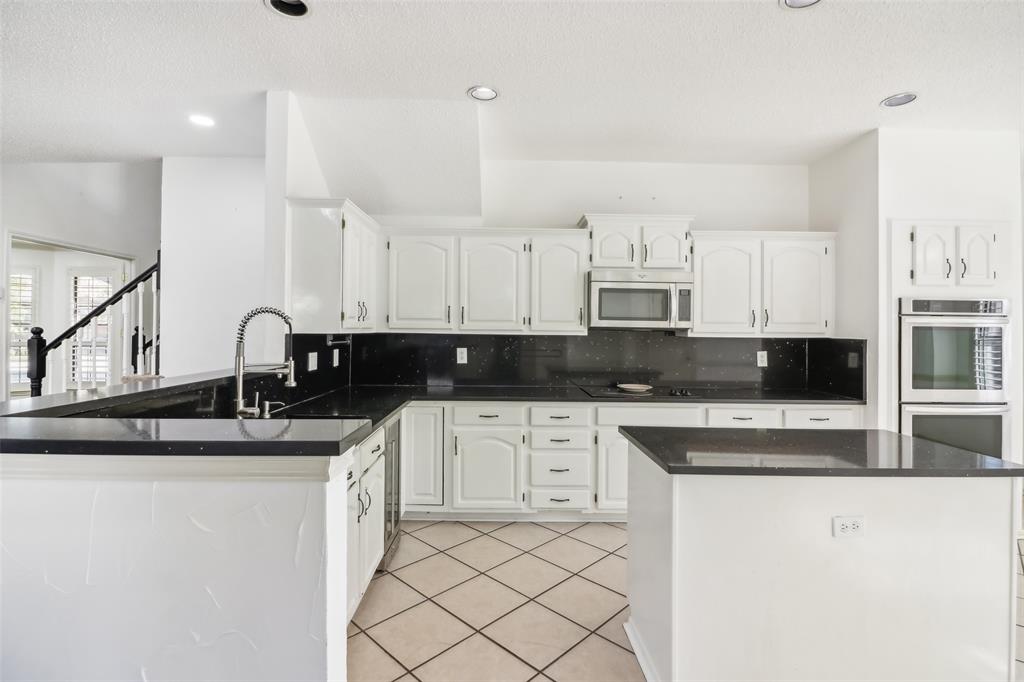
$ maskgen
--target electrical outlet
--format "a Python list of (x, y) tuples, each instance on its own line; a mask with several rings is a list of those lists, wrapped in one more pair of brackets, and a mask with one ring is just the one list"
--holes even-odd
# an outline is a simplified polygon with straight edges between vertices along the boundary
[(340, 363), (340, 350), (336, 348), (332, 350), (332, 367), (338, 367)]
[(757, 351), (756, 355), (756, 359), (757, 367), (768, 367), (768, 355), (767, 351)]
[(468, 360), (468, 353), (467, 348), (463, 347), (457, 347), (457, 364), (467, 364)]
[(864, 534), (865, 526), (864, 516), (836, 516), (832, 518), (832, 531), (833, 537), (840, 538), (845, 538), (861, 536)]
[(307, 356), (307, 371), (311, 372), (317, 370), (318, 366), (318, 354), (315, 352), (310, 352)]
[(860, 354), (856, 352), (849, 352), (847, 356), (847, 366), (851, 369), (855, 369), (860, 367)]

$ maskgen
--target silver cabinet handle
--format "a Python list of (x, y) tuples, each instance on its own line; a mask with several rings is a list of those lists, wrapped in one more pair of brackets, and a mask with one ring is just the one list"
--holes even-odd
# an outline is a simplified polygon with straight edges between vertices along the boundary
[(568, 419), (571, 417), (568, 415), (549, 415), (549, 419), (556, 419), (560, 420), (564, 419)]
[(945, 276), (947, 279), (950, 277), (952, 270), (952, 264), (949, 258), (947, 258), (946, 261), (947, 267), (947, 271)]
[(453, 455), (458, 456), (458, 436), (454, 436), (454, 451)]
[(830, 421), (830, 417), (811, 417), (810, 416), (809, 421), (822, 422), (826, 422)]
[(568, 468), (549, 468), (549, 472), (558, 473), (568, 472), (571, 470)]
[(479, 414), (478, 417), (481, 418), (497, 418), (501, 415), (495, 414)]
[(581, 306), (579, 309), (579, 325), (582, 326), (583, 324), (583, 309)]
[(371, 454), (374, 454), (380, 451), (382, 447), (379, 443), (377, 446), (372, 449)]
[(649, 259), (648, 254), (648, 245), (645, 243), (643, 246), (643, 261), (644, 263), (648, 262)]
[(366, 492), (367, 500), (366, 508), (366, 512), (367, 514), (372, 506), (372, 497), (370, 494), (368, 489), (364, 489), (365, 494)]
[(634, 262), (634, 246), (632, 243), (630, 246), (630, 262)]
[(733, 420), (742, 421), (748, 421), (752, 420), (752, 417), (745, 417), (733, 416), (732, 418)]
[(361, 496), (357, 494), (357, 499), (359, 506), (357, 517), (357, 523), (360, 523), (360, 521), (365, 512), (364, 505), (363, 501)]
[(451, 321), (451, 305), (447, 305), (447, 322), (450, 323)]
[(568, 498), (550, 498), (548, 499), (552, 502), (567, 502), (571, 500)]
[(769, 317), (768, 310), (766, 307), (764, 310), (764, 326), (767, 327), (769, 322)]
[(465, 306), (461, 306), (461, 314), (460, 323), (463, 324), (465, 323)]
[(962, 279), (966, 276), (967, 268), (967, 264), (965, 260), (966, 259), (961, 258), (962, 269), (961, 278)]
[(751, 328), (755, 328), (756, 318), (756, 313), (753, 309), (751, 312), (752, 319), (751, 324)]
[(567, 438), (561, 439), (552, 438), (548, 440), (553, 443), (565, 443), (570, 442), (571, 439)]

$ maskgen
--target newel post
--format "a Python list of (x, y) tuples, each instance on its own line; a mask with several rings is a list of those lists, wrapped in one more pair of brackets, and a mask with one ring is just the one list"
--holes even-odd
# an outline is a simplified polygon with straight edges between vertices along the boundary
[(42, 381), (46, 375), (46, 341), (42, 336), (44, 330), (40, 327), (31, 327), (31, 337), (27, 340), (28, 360), (27, 375), (30, 381), (30, 395), (35, 398), (42, 395)]

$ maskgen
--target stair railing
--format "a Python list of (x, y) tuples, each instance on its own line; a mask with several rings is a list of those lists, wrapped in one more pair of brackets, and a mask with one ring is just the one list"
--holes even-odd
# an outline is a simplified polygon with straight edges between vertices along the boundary
[[(42, 384), (47, 372), (48, 354), (92, 324), (94, 344), (96, 336), (96, 323), (101, 315), (118, 303), (122, 303), (122, 380), (133, 376), (158, 375), (160, 366), (159, 327), (160, 254), (157, 261), (48, 343), (43, 336), (44, 330), (40, 327), (31, 327), (31, 337), (27, 340), (28, 358), (27, 376), (30, 384), (30, 396), (35, 397), (42, 395)], [(151, 280), (151, 336), (147, 339), (143, 331), (145, 284)], [(96, 358), (94, 345), (93, 350), (93, 376), (95, 384), (95, 366)], [(134, 300), (128, 297), (134, 293)]]

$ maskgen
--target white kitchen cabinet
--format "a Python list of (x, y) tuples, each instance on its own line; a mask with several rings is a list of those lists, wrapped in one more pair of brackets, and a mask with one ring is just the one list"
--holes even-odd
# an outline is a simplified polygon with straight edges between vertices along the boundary
[(389, 239), (388, 314), (388, 324), (390, 328), (448, 330), (455, 328), (456, 319), (452, 314), (453, 291), (454, 287), (455, 239), (449, 236), (415, 235), (395, 235)]
[(688, 224), (679, 225), (669, 224), (664, 225), (656, 224), (643, 224), (641, 232), (642, 243), (641, 248), (642, 253), (641, 264), (642, 268), (655, 268), (674, 269), (687, 271), (691, 269), (690, 262), (690, 241), (688, 237)]
[(996, 232), (989, 226), (969, 226), (963, 225), (957, 227), (957, 253), (959, 261), (959, 275), (958, 284), (966, 286), (991, 286), (995, 284), (997, 275), (996, 264), (997, 257), (996, 244)]
[(530, 246), (530, 296), (529, 327), (531, 331), (570, 331), (585, 332), (586, 282), (586, 273), (588, 269), (588, 241), (585, 234), (574, 235), (533, 237)]
[(705, 332), (738, 335), (758, 334), (761, 330), (761, 290), (762, 240), (756, 237), (723, 239), (705, 238), (694, 240), (694, 270), (693, 331), (699, 333)]
[(341, 206), (325, 207), (309, 206), (289, 202), (286, 235), (288, 260), (286, 266), (286, 279), (289, 284), (286, 311), (293, 319), (293, 328), (296, 333), (337, 333), (342, 331), (342, 253)]
[(596, 504), (598, 509), (605, 510), (625, 509), (627, 504), (628, 482), (628, 467), (629, 443), (616, 429), (599, 429), (597, 440), (597, 483)]
[(593, 263), (594, 267), (613, 267), (632, 268), (637, 265), (637, 248), (640, 238), (640, 225), (636, 223), (594, 223), (591, 228)]
[(356, 478), (350, 482), (347, 493), (347, 565), (346, 569), (347, 587), (347, 613), (349, 620), (354, 615), (363, 593), (361, 562), (360, 535), (363, 505), (361, 495), (360, 480), (353, 470), (350, 474)]
[(923, 223), (911, 227), (912, 252), (911, 278), (915, 286), (938, 287), (967, 286), (991, 286), (996, 283), (998, 271), (997, 230), (994, 226), (985, 224)]
[(460, 293), (459, 328), (465, 330), (523, 330), (527, 321), (526, 265), (527, 253), (527, 242), (524, 238), (506, 237), (462, 237), (459, 246), (459, 275)]
[(384, 497), (385, 477), (385, 459), (382, 454), (362, 476), (359, 483), (363, 502), (363, 513), (359, 521), (359, 571), (361, 592), (364, 592), (383, 557), (384, 546), (385, 501)]
[(374, 329), (375, 294), (377, 281), (376, 230), (370, 219), (350, 206), (343, 208), (342, 223), (342, 276), (343, 328), (353, 330)]
[(522, 461), (523, 457), (524, 433), (521, 428), (459, 428), (453, 431), (453, 479), (454, 491), (452, 505), (456, 508), (497, 509), (521, 509), (523, 505)]
[(825, 334), (832, 314), (832, 299), (834, 288), (834, 241), (817, 239), (801, 240), (779, 239), (763, 241), (763, 283), (762, 330), (767, 334), (782, 333)]
[(403, 493), (405, 505), (443, 505), (443, 464), (444, 460), (443, 439), (443, 408), (438, 406), (410, 406), (403, 410), (401, 423), (402, 433), (401, 437), (402, 449)]

